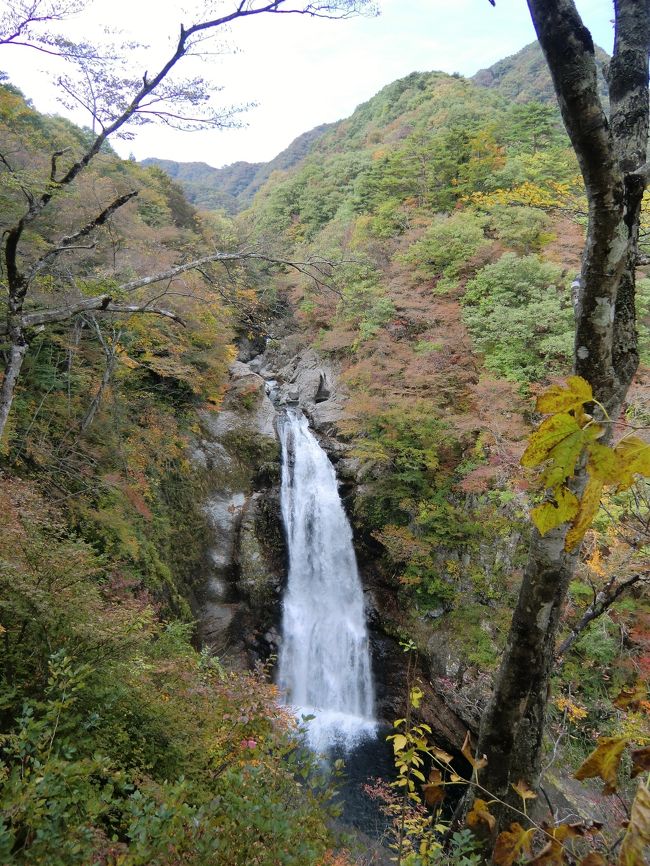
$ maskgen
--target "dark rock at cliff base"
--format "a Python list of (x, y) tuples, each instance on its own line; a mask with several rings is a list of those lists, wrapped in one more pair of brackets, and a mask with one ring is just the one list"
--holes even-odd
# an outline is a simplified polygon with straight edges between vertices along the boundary
[(203, 643), (232, 664), (246, 666), (275, 650), (266, 645), (265, 637), (276, 625), (279, 618), (280, 589), (283, 578), (285, 553), (279, 508), (280, 453), (274, 426), (276, 410), (266, 394), (265, 381), (239, 360), (231, 366), (230, 386), (219, 412), (202, 412), (202, 437), (194, 446), (193, 458), (205, 470), (208, 492), (204, 506), (212, 529), (212, 545), (209, 553), (210, 573), (199, 596), (200, 613), (200, 635)]

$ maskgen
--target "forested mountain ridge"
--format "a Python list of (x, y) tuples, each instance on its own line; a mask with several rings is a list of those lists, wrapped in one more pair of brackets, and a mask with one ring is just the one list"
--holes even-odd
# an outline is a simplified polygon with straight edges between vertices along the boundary
[[(158, 165), (182, 186), (190, 202), (202, 208), (215, 209), (223, 208), (229, 214), (237, 213), (250, 205), (253, 197), (274, 171), (291, 169), (305, 158), (324, 134), (347, 121), (343, 120), (333, 124), (323, 124), (301, 135), (269, 163), (254, 163), (238, 162), (217, 169), (204, 163), (185, 163), (151, 157), (142, 161), (143, 165)], [(535, 101), (555, 106), (556, 100), (549, 72), (538, 42), (533, 42), (515, 54), (479, 71), (469, 80), (482, 87), (494, 90), (507, 99), (520, 103)], [(606, 96), (607, 90), (603, 70), (608, 61), (608, 55), (598, 47), (596, 52), (602, 94)], [(374, 104), (381, 99), (379, 94), (357, 108), (352, 117), (364, 118), (364, 107)], [(395, 90), (397, 82), (386, 87), (382, 92)], [(429, 73), (415, 73), (413, 75), (425, 75)], [(414, 76), (407, 76), (406, 82)]]
[(154, 158), (148, 158), (142, 161), (143, 166), (158, 166), (182, 186), (189, 201), (196, 206), (205, 209), (223, 209), (228, 214), (234, 214), (249, 206), (255, 194), (274, 171), (289, 169), (299, 162), (309, 151), (314, 144), (333, 124), (323, 124), (297, 137), (289, 146), (268, 163), (249, 163), (241, 161), (217, 169), (203, 162), (186, 163)]
[[(505, 96), (519, 102), (534, 100), (555, 105), (556, 97), (549, 70), (538, 42), (534, 42), (526, 46), (515, 54), (501, 60), (489, 67), (478, 71), (471, 80), (483, 87), (496, 89)], [(606, 52), (596, 45), (595, 51), (596, 63), (598, 72), (600, 93), (606, 104), (608, 91), (604, 73), (610, 59)]]
[[(268, 180), (243, 218), (260, 239), (284, 240), (289, 255), (307, 257), (315, 252), (341, 263), (325, 288), (291, 278), (285, 281), (299, 329), (323, 355), (338, 363), (350, 396), (348, 418), (340, 427), (359, 463), (353, 521), (375, 555), (379, 544), (388, 630), (413, 637), (432, 668), (443, 671), (438, 685), (475, 701), (485, 671), (497, 664), (523, 565), (529, 528), (525, 494), (532, 481), (519, 465), (530, 423), (531, 395), (570, 371), (573, 339), (571, 284), (580, 270), (586, 207), (579, 170), (555, 106), (537, 100), (517, 102), (509, 95), (452, 75), (416, 72), (390, 85), (323, 136), (301, 164)], [(604, 640), (612, 697), (624, 682), (647, 678), (647, 602), (638, 590), (633, 603), (615, 605), (594, 631), (579, 634), (573, 659), (566, 659), (558, 682), (558, 708), (570, 693), (595, 725), (601, 680), (593, 642)], [(641, 482), (640, 493), (614, 500), (606, 507), (617, 519), (598, 522), (571, 594), (565, 627), (569, 629), (590, 585), (633, 576), (644, 554), (621, 543), (620, 526), (646, 525), (647, 489)], [(628, 420), (638, 426), (648, 417), (647, 367), (642, 367), (629, 397)], [(637, 284), (642, 363), (648, 364), (648, 281), (641, 270)], [(628, 609), (634, 640), (618, 655), (611, 640)], [(614, 709), (603, 726), (612, 733), (622, 721)], [(624, 559), (633, 572), (616, 571)], [(633, 722), (644, 728), (642, 715)]]

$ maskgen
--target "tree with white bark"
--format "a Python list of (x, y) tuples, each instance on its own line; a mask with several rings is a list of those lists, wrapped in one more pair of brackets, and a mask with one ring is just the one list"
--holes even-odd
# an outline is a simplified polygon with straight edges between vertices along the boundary
[[(575, 316), (574, 372), (590, 383), (596, 400), (591, 413), (610, 430), (620, 415), (639, 360), (635, 322), (635, 289), (641, 204), (649, 176), (647, 159), (649, 123), (648, 70), (650, 47), (650, 4), (645, 0), (614, 0), (615, 32), (613, 55), (608, 70), (609, 112), (599, 97), (593, 40), (572, 0), (527, 0), (531, 16), (551, 72), (564, 123), (578, 159), (588, 201), (588, 223)], [(482, 787), (507, 803), (520, 807), (519, 797), (511, 787), (522, 780), (534, 788), (539, 781), (546, 708), (556, 653), (555, 647), (562, 608), (580, 551), (565, 551), (568, 522), (543, 535), (533, 528), (527, 565), (493, 694), (482, 721), (476, 754), (488, 758), (478, 777)], [(585, 462), (577, 467), (572, 486), (578, 496), (585, 487)], [(501, 810), (494, 832), (514, 818), (507, 808)]]

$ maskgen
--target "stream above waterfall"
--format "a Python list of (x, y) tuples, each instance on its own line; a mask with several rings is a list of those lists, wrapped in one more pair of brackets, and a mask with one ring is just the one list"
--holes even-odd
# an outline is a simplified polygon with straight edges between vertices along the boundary
[(286, 703), (300, 716), (314, 717), (308, 723), (307, 741), (315, 751), (324, 753), (334, 749), (348, 751), (375, 734), (374, 693), (363, 596), (352, 540), (352, 531), (339, 496), (335, 471), (329, 459), (309, 429), (307, 419), (298, 411), (288, 408), (278, 423), (282, 452), (281, 508), (288, 549), (289, 569), (282, 610), (282, 640), (278, 669), (278, 683)]

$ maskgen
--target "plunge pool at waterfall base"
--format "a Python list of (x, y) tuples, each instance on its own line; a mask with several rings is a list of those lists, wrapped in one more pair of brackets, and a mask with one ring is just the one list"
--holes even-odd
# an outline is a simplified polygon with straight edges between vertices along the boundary
[[(339, 757), (345, 762), (344, 774), (338, 785), (338, 800), (342, 806), (342, 813), (335, 826), (338, 831), (353, 838), (349, 848), (353, 862), (369, 866), (390, 866), (394, 863), (395, 851), (390, 848), (393, 838), (390, 832), (390, 819), (382, 810), (383, 801), (367, 792), (379, 782), (388, 785), (397, 778), (392, 743), (385, 738), (395, 732), (393, 727), (385, 723), (377, 723), (376, 736), (362, 741), (350, 751), (331, 749), (326, 760), (332, 765)], [(447, 791), (442, 813), (443, 822), (450, 819), (460, 798), (464, 795), (465, 786), (451, 786)], [(427, 776), (431, 765), (426, 759), (424, 771)]]
[(306, 742), (313, 751), (319, 754), (327, 754), (333, 750), (341, 754), (355, 750), (367, 741), (376, 739), (378, 724), (376, 720), (362, 717), (335, 710), (323, 710), (311, 707), (298, 707), (293, 709), (298, 719), (309, 719), (305, 737)]
[(343, 828), (352, 828), (379, 842), (383, 840), (388, 845), (386, 834), (389, 822), (381, 809), (382, 803), (368, 794), (364, 786), (372, 786), (376, 779), (388, 784), (395, 778), (395, 769), (392, 745), (385, 738), (392, 730), (387, 726), (376, 724), (375, 735), (361, 740), (352, 748), (332, 748), (328, 754), (328, 760), (333, 764), (336, 759), (344, 760), (344, 774), (338, 786), (338, 798), (342, 805), (343, 809), (339, 822)]

